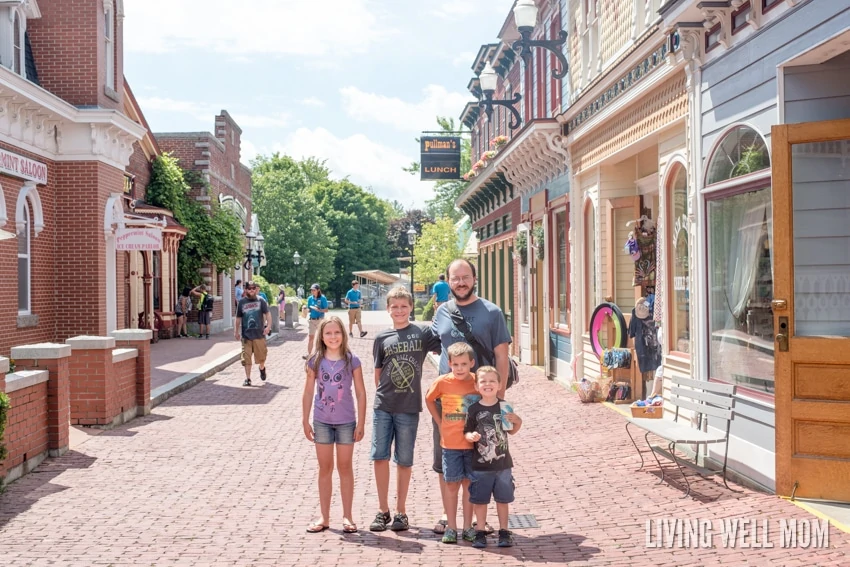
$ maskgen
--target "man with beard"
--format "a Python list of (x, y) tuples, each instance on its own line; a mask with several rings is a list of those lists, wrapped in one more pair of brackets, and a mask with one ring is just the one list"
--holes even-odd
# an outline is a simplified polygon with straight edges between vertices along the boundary
[(250, 281), (245, 284), (244, 295), (237, 305), (236, 320), (234, 327), (234, 335), (236, 340), (241, 340), (242, 346), (241, 361), (244, 368), (246, 377), (243, 386), (251, 386), (251, 372), (252, 362), (256, 362), (259, 367), (261, 381), (266, 382), (266, 372), (265, 363), (267, 355), (266, 335), (270, 333), (271, 323), (270, 311), (266, 301), (258, 296), (259, 286), (256, 282)]
[[(479, 360), (479, 352), (475, 353), (473, 372), (480, 366), (494, 365), (502, 377), (509, 374), (509, 346), (511, 339), (502, 310), (496, 305), (486, 299), (480, 298), (475, 294), (476, 278), (476, 269), (467, 259), (455, 259), (448, 267), (446, 272), (453, 299), (437, 308), (432, 324), (432, 330), (441, 340), (441, 354), (439, 368), (439, 375), (450, 373), (447, 352), (448, 347), (457, 342), (468, 342), (452, 321), (450, 308), (457, 307), (468, 325), (471, 334), (479, 344), (493, 353), (495, 360)], [(441, 492), (446, 489), (442, 468), (442, 453), (439, 426), (432, 420), (434, 444), (432, 469), (439, 474)], [(444, 533), (446, 525), (444, 519), (438, 522), (434, 529), (435, 533)], [(507, 380), (503, 380), (498, 394), (499, 398), (504, 399)]]

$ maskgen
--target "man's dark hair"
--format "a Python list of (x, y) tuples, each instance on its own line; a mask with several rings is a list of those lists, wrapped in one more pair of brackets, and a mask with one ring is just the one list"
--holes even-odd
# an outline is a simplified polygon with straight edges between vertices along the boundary
[(246, 281), (245, 287), (248, 288), (259, 288), (259, 284), (252, 280), (247, 282)]
[(237, 286), (241, 284), (242, 282), (242, 280), (240, 279), (236, 281), (235, 285)]
[(454, 260), (448, 265), (446, 270), (446, 274), (450, 274), (450, 268), (455, 264), (460, 262), (465, 263), (468, 265), (472, 273), (473, 278), (477, 278), (475, 265), (467, 259), (463, 258), (459, 258)]
[(351, 283), (352, 287), (353, 285), (357, 285), (360, 283), (356, 280), (353, 280)]
[(439, 280), (444, 281), (445, 281), (446, 278), (444, 274), (440, 274), (438, 278)]

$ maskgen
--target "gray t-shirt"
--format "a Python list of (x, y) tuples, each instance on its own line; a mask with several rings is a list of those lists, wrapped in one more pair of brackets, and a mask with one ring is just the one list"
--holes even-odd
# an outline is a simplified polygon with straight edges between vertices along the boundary
[[(508, 331), (503, 314), (500, 308), (486, 299), (480, 298), (468, 305), (458, 306), (473, 335), (480, 344), (493, 352), (496, 346), (506, 343), (511, 343), (511, 337)], [(452, 301), (439, 307), (432, 322), (432, 330), (439, 337), (441, 345), (441, 353), (439, 371), (441, 375), (450, 372), (448, 363), (447, 350), (450, 345), (459, 342), (465, 342), (463, 334), (456, 328), (451, 319), (448, 307), (455, 303)], [(480, 361), (476, 360), (473, 371), (477, 370), (479, 365), (495, 365), (495, 360)]]
[(373, 408), (390, 413), (418, 413), (422, 411), (422, 392), (421, 388), (422, 368), (427, 353), (439, 349), (439, 341), (429, 328), (412, 323), (403, 329), (389, 329), (381, 332), (376, 336), (373, 347), (374, 367), (381, 371)]

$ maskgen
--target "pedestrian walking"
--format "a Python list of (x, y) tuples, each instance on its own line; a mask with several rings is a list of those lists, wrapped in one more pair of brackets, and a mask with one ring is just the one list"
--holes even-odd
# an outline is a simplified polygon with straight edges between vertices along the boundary
[(306, 360), (313, 350), (314, 337), (322, 319), (324, 318), (328, 310), (328, 302), (326, 298), (322, 293), (319, 283), (313, 283), (310, 288), (311, 294), (308, 298), (307, 304), (308, 322), (308, 333), (307, 354), (301, 357)]
[(445, 280), (445, 274), (440, 274), (436, 283), (432, 287), (432, 297), (435, 303), (435, 312), (439, 307), (450, 299), (450, 286)]
[[(449, 284), (454, 300), (442, 305), (436, 311), (432, 324), (432, 330), (441, 341), (441, 354), (439, 366), (439, 374), (447, 374), (450, 370), (447, 352), (452, 343), (465, 341), (464, 333), (459, 331), (452, 320), (452, 311), (456, 309), (467, 324), (471, 335), (479, 345), (493, 353), (495, 360), (482, 360), (482, 356), (476, 349), (473, 373), (479, 366), (491, 365), (497, 368), (501, 376), (508, 376), (509, 369), (508, 348), (511, 341), (502, 310), (498, 306), (487, 300), (479, 297), (474, 293), (477, 281), (475, 266), (466, 259), (456, 259), (450, 263), (446, 272)], [(432, 420), (433, 434), (433, 470), (439, 474), (441, 490), (445, 490), (445, 482), (443, 474), (440, 431), (437, 423)], [(434, 527), (435, 533), (445, 533), (446, 515)], [(506, 380), (501, 383), (500, 397), (504, 397), (506, 386)]]
[[(329, 529), (333, 474), (335, 457), (343, 510), (343, 533), (356, 533), (359, 529), (353, 520), (352, 507), (354, 492), (354, 476), (352, 463), (354, 444), (364, 438), (366, 407), (366, 393), (360, 359), (350, 351), (342, 320), (335, 316), (330, 316), (321, 322), (317, 331), (318, 336), (316, 348), (306, 364), (306, 378), (302, 401), (302, 423), (305, 435), (309, 441), (314, 442), (318, 464), (318, 487), (321, 518), (308, 526), (307, 533), (318, 533)], [(352, 386), (357, 402), (356, 414)], [(310, 422), (311, 407), (313, 415), (312, 426)]]
[[(509, 506), (514, 500), (514, 479), (512, 471), (513, 463), (509, 450), (507, 434), (514, 435), (521, 429), (522, 421), (499, 395), (505, 388), (507, 380), (493, 366), (481, 366), (476, 377), (476, 387), (481, 399), (468, 407), (464, 429), (465, 439), (475, 445), (472, 461), (473, 478), (470, 487), (470, 501), (474, 507), (476, 517), (480, 525), (486, 525), (487, 507), (492, 497), (495, 501), (499, 522), (498, 547), (512, 547), (514, 543), (513, 533), (508, 529)], [(476, 548), (487, 547), (486, 530), (476, 530), (473, 543)]]
[(270, 311), (266, 301), (258, 295), (259, 288), (258, 284), (250, 280), (245, 284), (244, 296), (237, 305), (236, 322), (234, 326), (234, 333), (236, 340), (241, 340), (242, 347), (241, 362), (245, 370), (245, 380), (242, 386), (252, 386), (251, 377), (252, 359), (259, 367), (260, 377), (263, 382), (267, 379), (265, 364), (267, 353), (266, 335), (270, 333), (271, 325)]
[(243, 298), (244, 293), (241, 279), (238, 279), (235, 284), (234, 291), (234, 298), (235, 298), (234, 302), (235, 306), (238, 306), (238, 302)]
[(356, 279), (351, 282), (352, 288), (347, 292), (343, 302), (348, 306), (349, 330), (349, 337), (353, 337), (353, 328), (355, 324), (357, 325), (360, 339), (368, 333), (362, 330), (362, 302), (362, 294), (359, 288), (359, 283)]

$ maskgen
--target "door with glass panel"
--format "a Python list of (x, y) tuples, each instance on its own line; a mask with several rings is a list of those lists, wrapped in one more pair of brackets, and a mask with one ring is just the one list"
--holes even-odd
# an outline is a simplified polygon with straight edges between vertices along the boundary
[(776, 494), (817, 499), (850, 501), (850, 119), (776, 126), (772, 127), (774, 231), (775, 247), (774, 301), (776, 405)]

